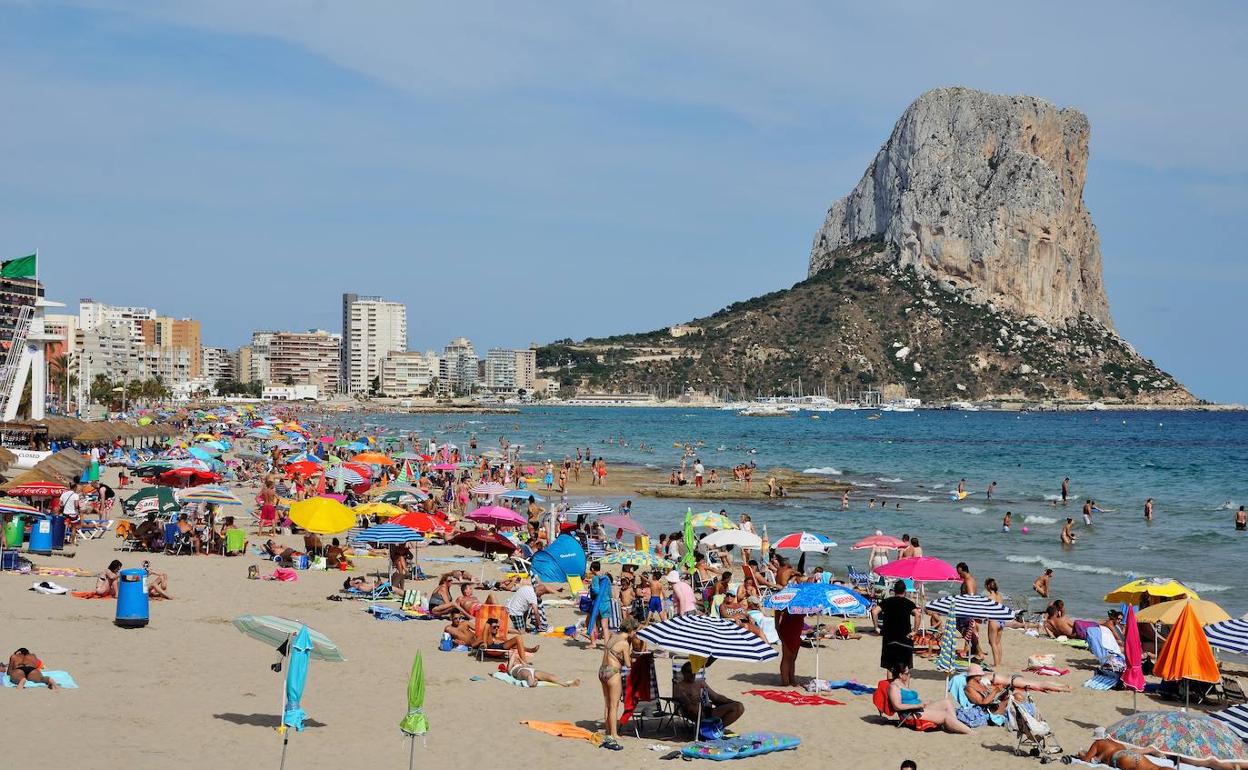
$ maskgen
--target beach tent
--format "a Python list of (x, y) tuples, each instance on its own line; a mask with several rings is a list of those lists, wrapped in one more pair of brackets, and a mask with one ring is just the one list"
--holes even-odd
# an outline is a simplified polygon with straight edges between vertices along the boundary
[(534, 577), (544, 583), (556, 584), (568, 582), (570, 576), (578, 581), (586, 573), (587, 555), (577, 539), (568, 534), (561, 534), (545, 548), (535, 554), (531, 561), (530, 571)]

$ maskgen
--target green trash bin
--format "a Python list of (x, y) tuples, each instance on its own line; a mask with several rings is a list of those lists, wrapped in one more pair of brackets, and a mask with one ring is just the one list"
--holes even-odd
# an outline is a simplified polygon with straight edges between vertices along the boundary
[(23, 532), (24, 528), (23, 517), (21, 514), (15, 514), (9, 522), (4, 527), (5, 542), (7, 548), (20, 549), (23, 542)]

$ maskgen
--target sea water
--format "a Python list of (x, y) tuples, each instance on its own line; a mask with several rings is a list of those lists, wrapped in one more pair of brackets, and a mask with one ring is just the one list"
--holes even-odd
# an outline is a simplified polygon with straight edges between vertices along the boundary
[[(765, 478), (755, 473), (756, 499), (720, 503), (632, 497), (634, 513), (654, 535), (678, 529), (683, 511), (726, 508), (734, 520), (744, 511), (775, 540), (791, 531), (806, 530), (828, 535), (839, 543), (825, 562), (843, 574), (846, 565), (865, 566), (866, 552), (848, 550), (852, 542), (877, 530), (919, 536), (926, 554), (967, 563), (980, 581), (995, 576), (1005, 593), (1020, 599), (1031, 594), (1030, 584), (1046, 567), (1055, 570), (1051, 590), (1084, 616), (1104, 613), (1103, 594), (1137, 576), (1173, 576), (1238, 616), (1248, 611), (1248, 534), (1233, 531), (1234, 508), (1248, 501), (1248, 414), (1235, 412), (969, 412), (926, 410), (869, 417), (876, 412), (850, 410), (788, 417), (745, 417), (721, 410), (666, 408), (584, 408), (532, 406), (506, 415), (356, 415), (350, 421), (390, 432), (414, 431), (462, 446), (475, 433), (481, 449), (497, 446), (499, 436), (523, 445), (527, 461), (561, 460), (581, 447), (613, 464), (625, 463), (654, 468), (657, 483), (679, 466), (684, 444), (694, 444), (703, 463), (728, 479), (734, 464), (754, 462), (762, 468), (782, 466), (854, 485), (850, 510), (841, 512), (839, 496), (771, 500), (761, 496)], [(1059, 532), (1066, 517), (1074, 518), (1079, 539), (1072, 548), (1059, 545)], [(1089, 497), (1105, 512), (1095, 514), (1093, 527), (1085, 527), (1079, 510)], [(1146, 524), (1141, 510), (1147, 497), (1154, 497), (1154, 521)], [(1070, 477), (1070, 504), (1059, 504), (1061, 480)], [(962, 478), (969, 496), (955, 502), (949, 499)], [(1001, 532), (1001, 516), (1013, 512), (1012, 532)], [(573, 501), (590, 494), (589, 486), (574, 488)], [(991, 501), (984, 492), (991, 481), (998, 482)]]

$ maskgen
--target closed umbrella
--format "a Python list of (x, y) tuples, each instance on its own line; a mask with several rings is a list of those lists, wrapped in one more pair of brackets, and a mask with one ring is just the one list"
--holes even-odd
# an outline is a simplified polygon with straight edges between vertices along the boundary
[(1227, 763), (1248, 760), (1248, 747), (1228, 724), (1197, 712), (1180, 710), (1142, 712), (1123, 718), (1106, 729), (1110, 738), (1135, 748), (1155, 750), (1171, 757), (1196, 761), (1215, 760)]
[(407, 691), (408, 705), (407, 715), (398, 723), (404, 734), (408, 735), (410, 740), (409, 763), (409, 770), (414, 766), (414, 756), (415, 736), (428, 733), (429, 724), (423, 708), (425, 697), (425, 679), (423, 669), (423, 655), (418, 651), (415, 656), (409, 678)]
[(1121, 677), (1121, 681), (1124, 687), (1133, 690), (1133, 710), (1135, 710), (1136, 701), (1139, 692), (1143, 691), (1145, 684), (1145, 680), (1142, 667), (1142, 650), (1137, 619), (1134, 606), (1128, 605), (1125, 621), (1125, 633), (1123, 649), (1125, 664), (1125, 669)]
[(285, 692), (285, 700), (282, 721), (283, 745), (280, 766), (284, 769), (290, 728), (300, 733), (304, 728), (305, 713), (301, 706), (301, 701), (306, 684), (309, 657), (313, 646), (306, 626), (302, 626), (290, 641), (286, 671)]
[(951, 617), (946, 617), (942, 625), (942, 633), (935, 665), (935, 669), (950, 675), (957, 670), (956, 659), (956, 645), (957, 633), (955, 620)]
[(324, 497), (316, 497), (292, 503), (289, 510), (289, 518), (298, 526), (316, 534), (331, 534), (347, 530), (356, 523), (355, 513), (340, 502)]

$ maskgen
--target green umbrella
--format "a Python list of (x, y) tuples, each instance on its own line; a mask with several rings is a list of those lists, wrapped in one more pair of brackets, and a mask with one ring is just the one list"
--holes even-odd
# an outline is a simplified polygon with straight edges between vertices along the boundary
[(154, 513), (162, 516), (176, 513), (181, 511), (181, 505), (176, 499), (172, 489), (162, 486), (155, 486), (143, 488), (124, 501), (123, 508), (129, 514), (135, 516), (143, 516), (149, 513)]
[(409, 770), (413, 767), (415, 739), (416, 735), (424, 735), (428, 730), (428, 720), (424, 713), (423, 706), (425, 698), (425, 680), (423, 670), (423, 658), (421, 653), (417, 652), (413, 662), (408, 684), (408, 710), (406, 716), (400, 721), (399, 726), (404, 733), (409, 736), (411, 743), (409, 754)]

